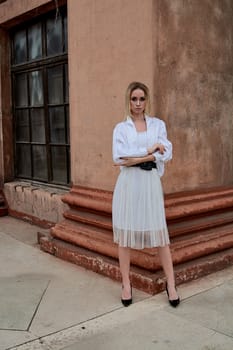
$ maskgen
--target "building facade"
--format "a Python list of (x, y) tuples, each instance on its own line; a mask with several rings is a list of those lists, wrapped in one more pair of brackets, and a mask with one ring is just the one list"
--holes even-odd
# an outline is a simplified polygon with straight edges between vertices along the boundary
[[(225, 266), (233, 261), (230, 250), (233, 246), (232, 214), (233, 198), (233, 55), (232, 23), (233, 7), (231, 0), (198, 1), (168, 0), (50, 0), (30, 0), (19, 1), (7, 0), (0, 3), (0, 187), (7, 203), (9, 214), (29, 220), (46, 227), (51, 227), (51, 241), (41, 237), (41, 246), (54, 253), (55, 242), (59, 245), (60, 256), (72, 260), (70, 251), (75, 250), (75, 262), (115, 278), (120, 278), (115, 263), (117, 255), (116, 247), (111, 243), (111, 197), (118, 172), (112, 165), (112, 132), (115, 125), (124, 118), (124, 95), (127, 85), (132, 81), (142, 81), (149, 86), (152, 96), (152, 113), (166, 122), (169, 139), (173, 142), (174, 151), (173, 160), (167, 165), (163, 181), (167, 214), (171, 234), (174, 260), (177, 265), (225, 250), (227, 256), (213, 260), (212, 269)], [(152, 293), (160, 288), (156, 282), (157, 276), (146, 279), (144, 271), (160, 271), (155, 253), (132, 254), (133, 264), (142, 270), (134, 275), (135, 284)], [(70, 250), (62, 247), (62, 241), (71, 244)], [(79, 247), (92, 253), (91, 257), (86, 253), (79, 251)], [(194, 278), (199, 273), (190, 272), (190, 278)], [(205, 231), (209, 228), (215, 228), (214, 233)], [(180, 273), (180, 281), (184, 280), (184, 273)], [(97, 263), (98, 257), (102, 257), (102, 263)], [(105, 262), (104, 256), (111, 260)]]

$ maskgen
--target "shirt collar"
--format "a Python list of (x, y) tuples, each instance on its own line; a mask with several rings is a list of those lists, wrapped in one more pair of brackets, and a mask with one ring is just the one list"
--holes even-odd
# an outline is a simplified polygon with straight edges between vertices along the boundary
[[(132, 116), (127, 116), (126, 118), (126, 122), (132, 125), (133, 125), (133, 121), (131, 117)], [(150, 120), (150, 117), (147, 115), (145, 115), (146, 122), (147, 126)]]

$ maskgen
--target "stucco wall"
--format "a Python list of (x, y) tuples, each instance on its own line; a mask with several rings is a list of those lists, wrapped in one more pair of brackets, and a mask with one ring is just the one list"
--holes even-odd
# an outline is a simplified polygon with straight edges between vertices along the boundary
[(45, 227), (49, 227), (62, 220), (63, 218), (63, 213), (69, 208), (66, 204), (62, 202), (62, 196), (68, 192), (67, 191), (50, 187), (35, 185), (37, 184), (32, 185), (26, 182), (19, 181), (21, 182), (13, 181), (15, 182), (4, 183), (4, 194), (8, 204), (9, 208), (9, 213), (12, 215), (28, 221), (33, 222)]
[(155, 85), (158, 84), (157, 103), (158, 112), (167, 122), (169, 131), (174, 147), (174, 158), (167, 170), (168, 178), (166, 184), (167, 191), (174, 192), (178, 190), (227, 185), (233, 185), (233, 20), (233, 4), (231, 0), (193, 0), (189, 1), (173, 0), (158, 1), (159, 21), (156, 30), (158, 37), (158, 75), (155, 79)]
[(7, 0), (5, 3), (1, 4), (0, 19), (0, 23), (4, 23), (11, 20), (16, 18), (16, 17), (21, 15), (28, 11), (29, 11), (47, 3), (52, 2), (51, 0), (50, 1), (46, 0), (23, 0), (19, 1), (11, 0)]
[(142, 0), (102, 0), (98, 1), (88, 0), (68, 0), (69, 36), (70, 103), (71, 121), (71, 140), (72, 180), (76, 185), (80, 185), (112, 190), (118, 171), (112, 166), (112, 132), (115, 124), (123, 120), (124, 116), (124, 96), (127, 85), (133, 80), (140, 80), (149, 85), (153, 93), (153, 84), (154, 78), (152, 69), (154, 58), (152, 23), (153, 15), (153, 0), (144, 0), (142, 5)]
[[(164, 189), (167, 193), (203, 187), (233, 185), (233, 66), (233, 47), (232, 43), (233, 29), (233, 5), (231, 0), (144, 0), (142, 5), (142, 0), (68, 0), (69, 62), (70, 98), (71, 162), (72, 182), (76, 185), (112, 190), (114, 186), (118, 172), (112, 165), (112, 131), (115, 124), (123, 119), (124, 111), (124, 95), (127, 84), (133, 80), (143, 81), (150, 87), (152, 95), (152, 114), (156, 114), (166, 121), (169, 136), (174, 146), (174, 158), (167, 166), (163, 179)], [(34, 0), (17, 1), (9, 0), (1, 4), (0, 25), (7, 28), (22, 21), (22, 14), (28, 13), (28, 18), (48, 10), (50, 6), (55, 6), (56, 1)], [(7, 166), (10, 180), (11, 165)], [(60, 0), (56, 3), (61, 4), (65, 2)]]
[(233, 184), (233, 161), (232, 157), (233, 147), (232, 143), (233, 135), (232, 117), (233, 111), (232, 80), (232, 14), (232, 0), (195, 0), (191, 1), (173, 0), (146, 0), (142, 2), (138, 0), (101, 0), (97, 1), (87, 0), (68, 0), (69, 37), (71, 132), (72, 178), (74, 184), (112, 190), (117, 176), (117, 170), (112, 167), (111, 155), (112, 129), (117, 122), (122, 120), (124, 111), (124, 91), (129, 82), (133, 80), (140, 80), (149, 85), (153, 96), (152, 111), (167, 122), (168, 134), (174, 145), (174, 158), (168, 165), (163, 181), (166, 193), (198, 188)]
[(34, 17), (42, 12), (38, 9), (44, 5), (49, 5), (45, 7), (48, 11), (50, 7), (53, 8), (57, 5), (59, 5), (65, 2), (65, 0), (64, 1), (60, 0), (22, 0), (18, 1), (12, 0), (7, 0), (7, 1), (1, 4), (0, 7), (0, 25), (4, 27), (10, 26), (16, 24), (21, 23), (20, 15), (24, 15), (24, 21), (26, 18), (28, 12), (28, 19), (32, 18), (32, 11), (35, 10), (33, 14)]

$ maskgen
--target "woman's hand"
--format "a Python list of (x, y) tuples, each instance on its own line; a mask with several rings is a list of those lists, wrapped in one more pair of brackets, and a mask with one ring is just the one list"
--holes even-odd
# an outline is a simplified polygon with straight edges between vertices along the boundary
[(159, 151), (160, 154), (164, 154), (165, 150), (165, 146), (159, 143), (157, 143), (152, 146), (153, 147), (148, 148), (148, 154), (151, 154), (157, 151)]

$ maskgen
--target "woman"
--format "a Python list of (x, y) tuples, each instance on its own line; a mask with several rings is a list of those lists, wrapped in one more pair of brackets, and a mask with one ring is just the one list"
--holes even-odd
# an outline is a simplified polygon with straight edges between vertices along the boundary
[(158, 247), (159, 256), (167, 279), (166, 288), (170, 305), (174, 307), (178, 306), (180, 300), (176, 291), (173, 266), (169, 245), (170, 244), (165, 215), (163, 193), (160, 178), (164, 172), (164, 163), (172, 158), (172, 144), (168, 141), (165, 124), (162, 120), (148, 116), (150, 105), (149, 89), (143, 84), (139, 82), (132, 82), (128, 87), (126, 93), (126, 120), (116, 125), (113, 134), (113, 158), (115, 166), (120, 166), (121, 170), (117, 180), (113, 195), (113, 205), (112, 209), (113, 221), (114, 242), (119, 245), (119, 261), (122, 278), (122, 291), (121, 300), (123, 305), (128, 307), (132, 302), (132, 289), (129, 276), (130, 268), (130, 248), (137, 249), (142, 249), (152, 247)]

